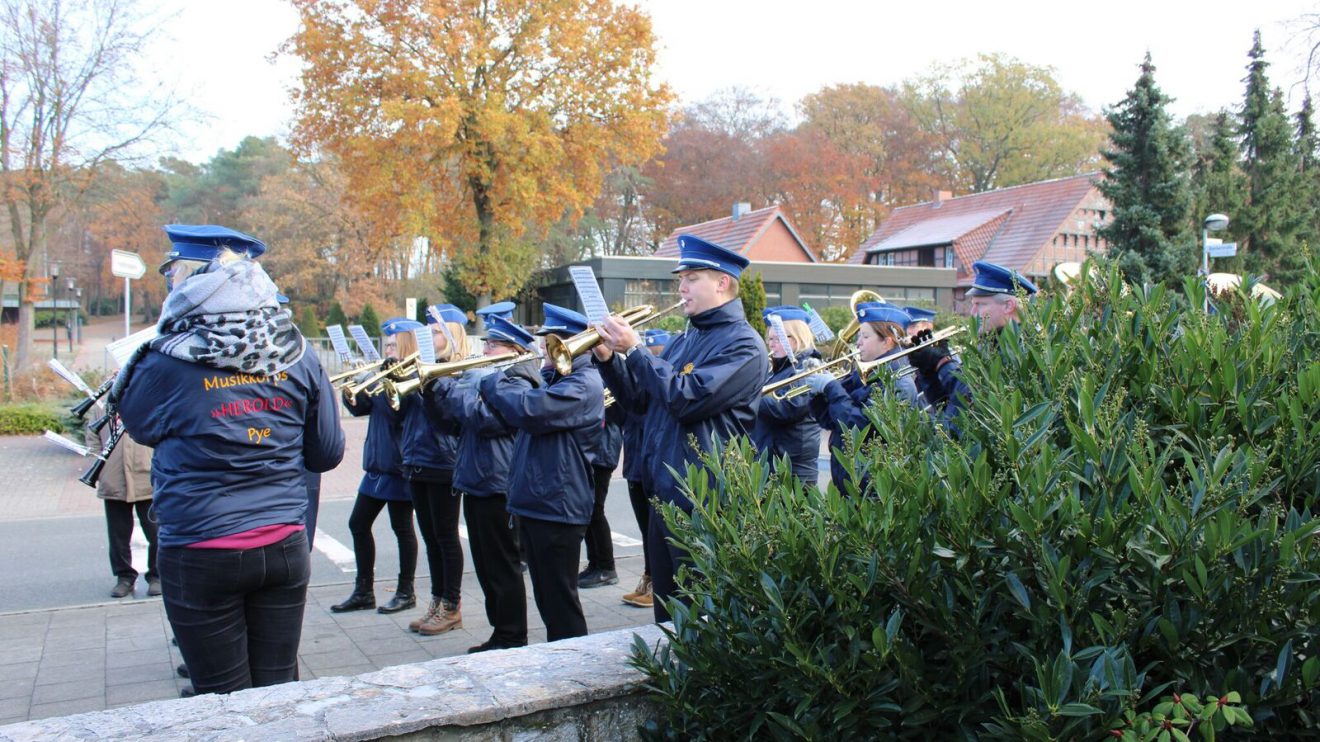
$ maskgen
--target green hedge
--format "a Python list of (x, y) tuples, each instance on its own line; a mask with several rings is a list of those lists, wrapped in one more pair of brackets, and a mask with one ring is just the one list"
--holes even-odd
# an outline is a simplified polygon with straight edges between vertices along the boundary
[(1314, 272), (1275, 307), (1264, 310), (1241, 294), (1217, 301), (1217, 314), (1203, 314), (1201, 288), (1190, 280), (1181, 294), (1157, 286), (1128, 294), (1088, 283), (1069, 298), (1038, 298), (1022, 325), (1001, 335), (994, 349), (968, 349), (961, 356), (976, 398), (959, 420), (956, 438), (896, 402), (879, 401), (871, 414), (879, 442), (845, 452), (849, 467), (869, 472), (874, 490), (861, 498), (803, 490), (789, 477), (751, 460), (747, 448), (734, 446), (712, 461), (713, 480), (688, 472), (698, 506), (689, 517), (671, 508), (664, 514), (693, 561), (685, 577), (690, 606), (670, 604), (675, 620), (668, 649), (637, 646), (634, 659), (667, 712), (663, 723), (645, 731), (652, 737), (744, 738), (1104, 739), (1168, 723), (1202, 739), (1236, 721), (1236, 736), (1315, 738), (1320, 676), (1320, 524), (1313, 515), (1320, 489), (1320, 284)]
[(10, 405), (0, 405), (0, 435), (18, 435), (41, 434), (46, 430), (63, 433), (66, 428), (65, 423), (66, 411), (49, 405), (33, 404), (14, 404)]

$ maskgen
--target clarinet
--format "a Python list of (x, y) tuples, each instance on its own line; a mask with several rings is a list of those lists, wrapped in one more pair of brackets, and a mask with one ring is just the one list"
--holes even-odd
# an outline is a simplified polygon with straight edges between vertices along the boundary
[(112, 375), (105, 380), (92, 396), (80, 402), (72, 408), (71, 413), (80, 420), (83, 419), (92, 406), (96, 404), (100, 398), (109, 392), (115, 380), (115, 375)]
[(78, 480), (89, 487), (95, 488), (102, 471), (107, 462), (109, 457), (126, 431), (121, 422), (115, 421), (105, 444), (93, 463), (85, 473)]

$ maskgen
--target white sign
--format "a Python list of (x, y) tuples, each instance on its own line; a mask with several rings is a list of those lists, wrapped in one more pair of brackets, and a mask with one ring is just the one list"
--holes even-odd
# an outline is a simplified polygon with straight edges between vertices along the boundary
[(417, 299), (412, 297), (405, 298), (405, 311), (404, 316), (408, 319), (412, 320), (416, 319), (417, 313)]
[(601, 325), (609, 314), (608, 307), (592, 269), (588, 266), (570, 266), (569, 271), (578, 295), (584, 307), (584, 313), (590, 325)]
[(118, 250), (112, 250), (111, 272), (113, 276), (136, 280), (142, 278), (146, 271), (146, 265), (137, 253)]
[(1206, 248), (1206, 252), (1209, 257), (1219, 258), (1224, 257), (1232, 257), (1236, 255), (1236, 243), (1232, 242), (1227, 243), (1213, 244), (1207, 244)]

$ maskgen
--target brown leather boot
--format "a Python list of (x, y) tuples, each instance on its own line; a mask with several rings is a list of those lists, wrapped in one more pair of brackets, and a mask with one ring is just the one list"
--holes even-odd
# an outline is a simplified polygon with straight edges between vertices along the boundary
[(414, 620), (409, 623), (409, 630), (413, 632), (419, 632), (421, 625), (433, 619), (442, 609), (442, 601), (433, 597), (429, 604), (427, 611), (420, 617)]
[(428, 636), (444, 633), (462, 627), (462, 617), (458, 604), (445, 601), (441, 606), (441, 610), (419, 626), (418, 633)]
[(650, 575), (644, 573), (635, 590), (622, 596), (622, 601), (627, 604), (635, 606), (648, 608), (652, 607), (653, 603), (651, 580)]

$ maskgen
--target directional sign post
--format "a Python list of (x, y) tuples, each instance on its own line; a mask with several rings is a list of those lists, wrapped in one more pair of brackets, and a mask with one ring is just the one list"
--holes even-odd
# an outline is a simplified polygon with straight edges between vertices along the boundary
[(125, 281), (124, 295), (125, 303), (125, 337), (131, 334), (130, 324), (131, 308), (131, 286), (130, 281), (142, 278), (146, 271), (146, 265), (137, 253), (118, 250), (113, 250), (111, 255), (112, 261), (111, 270), (113, 275), (117, 277), (123, 277)]

